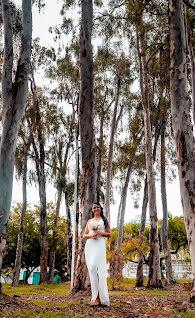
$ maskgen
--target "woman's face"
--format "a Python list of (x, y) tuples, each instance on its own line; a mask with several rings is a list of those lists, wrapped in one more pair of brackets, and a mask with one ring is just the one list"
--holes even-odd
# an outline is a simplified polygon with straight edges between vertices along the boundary
[(94, 212), (94, 216), (100, 216), (101, 209), (99, 205), (95, 204), (93, 204), (92, 209), (93, 214)]

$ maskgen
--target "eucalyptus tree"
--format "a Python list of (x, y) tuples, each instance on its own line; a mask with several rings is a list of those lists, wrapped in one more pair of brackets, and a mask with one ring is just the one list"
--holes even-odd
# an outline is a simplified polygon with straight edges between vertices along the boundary
[(150, 232), (150, 246), (149, 269), (149, 275), (148, 286), (154, 286), (159, 287), (163, 284), (161, 283), (160, 266), (159, 244), (158, 235), (158, 220), (157, 216), (156, 195), (156, 191), (154, 175), (153, 159), (152, 144), (151, 121), (150, 116), (150, 111), (149, 88), (147, 58), (146, 45), (143, 30), (144, 27), (143, 16), (144, 3), (139, 2), (139, 6), (140, 10), (136, 12), (137, 14), (136, 32), (137, 42), (137, 52), (139, 60), (140, 78), (140, 85), (142, 104), (143, 108), (144, 126), (145, 145), (146, 167), (147, 174), (148, 192), (149, 203), (150, 225), (151, 225)]
[[(108, 149), (108, 154), (106, 174), (105, 194), (105, 198), (104, 207), (106, 217), (110, 220), (110, 201), (111, 191), (112, 169), (112, 165), (114, 150), (114, 144), (115, 136), (117, 132), (117, 127), (121, 118), (123, 112), (127, 102), (124, 97), (129, 89), (130, 92), (130, 85), (132, 82), (132, 78), (130, 72), (130, 67), (131, 63), (129, 58), (125, 56), (123, 51), (118, 57), (114, 59), (115, 73), (114, 71), (115, 79), (115, 84), (114, 106), (110, 130), (110, 137)], [(117, 55), (117, 49), (115, 53)]]
[(112, 60), (113, 54), (110, 53), (107, 48), (102, 47), (98, 47), (97, 53), (94, 59), (94, 79), (95, 77), (94, 86), (94, 105), (96, 126), (97, 142), (97, 195), (97, 201), (100, 202), (100, 199), (104, 200), (104, 195), (102, 189), (102, 185), (104, 185), (104, 178), (102, 178), (102, 169), (105, 169), (104, 165), (106, 153), (106, 142), (105, 138), (106, 132), (106, 128), (109, 124), (110, 120), (110, 113), (114, 102), (112, 80), (112, 76), (109, 76), (109, 70), (112, 66)]
[[(100, 195), (100, 186), (102, 163), (102, 156), (104, 152), (104, 169), (106, 170), (105, 187), (105, 195), (102, 197), (105, 198), (104, 206), (105, 214), (109, 220), (110, 218), (110, 208), (112, 177), (112, 164), (114, 152), (114, 142), (116, 138), (116, 132), (119, 137), (119, 131), (117, 128), (124, 112), (130, 102), (129, 96), (130, 84), (132, 83), (131, 68), (131, 63), (130, 59), (118, 45), (113, 48), (103, 46), (98, 48), (97, 54), (94, 61), (95, 69), (95, 92), (94, 96), (95, 104), (95, 115), (97, 119), (96, 123), (100, 123), (99, 131), (98, 155), (97, 156), (98, 160), (97, 179), (97, 194)], [(109, 132), (110, 130), (110, 140), (107, 142), (106, 134), (108, 133), (108, 128), (109, 122), (111, 122)], [(106, 151), (106, 146), (108, 142), (108, 151), (107, 160), (105, 159)], [(113, 76), (115, 80), (113, 84)], [(105, 167), (106, 160), (107, 162)]]
[(15, 150), (16, 148), (16, 141), (21, 120), (24, 114), (25, 106), (27, 98), (28, 86), (28, 80), (30, 69), (31, 43), (32, 33), (32, 4), (31, 0), (22, 1), (22, 15), (23, 13), (22, 26), (21, 50), (16, 73), (15, 78), (13, 78), (13, 40), (9, 1), (7, 0), (2, 0), (3, 23), (4, 27), (4, 56), (2, 82), (3, 108), (2, 106), (2, 132), (0, 150), (0, 229), (0, 271), (1, 271), (3, 251), (5, 247), (10, 205), (11, 203), (13, 177)]
[[(47, 158), (52, 163), (51, 172), (52, 178), (57, 189), (57, 201), (56, 208), (55, 229), (53, 233), (53, 243), (50, 254), (49, 277), (49, 281), (53, 281), (56, 247), (56, 238), (60, 208), (60, 205), (63, 192), (65, 197), (67, 225), (67, 279), (70, 280), (71, 258), (72, 243), (71, 220), (70, 207), (72, 204), (72, 186), (73, 180), (70, 175), (71, 168), (71, 157), (75, 149), (74, 145), (74, 141), (76, 137), (77, 127), (77, 117), (79, 94), (79, 76), (77, 64), (74, 60), (74, 53), (68, 46), (64, 57), (56, 55), (56, 59), (46, 70), (46, 74), (48, 78), (52, 83), (53, 88), (48, 93), (53, 103), (49, 107), (47, 113), (47, 130), (50, 136), (51, 146), (50, 144)], [(58, 107), (55, 106), (59, 103)]]
[[(152, 135), (150, 119), (151, 114), (150, 110), (151, 106), (151, 99), (148, 65), (151, 58), (147, 56), (146, 48), (150, 47), (154, 48), (150, 55), (155, 55), (158, 50), (159, 43), (157, 41), (159, 38), (159, 30), (155, 33), (153, 28), (155, 19), (151, 19), (150, 14), (150, 10), (153, 10), (156, 6), (154, 1), (136, 1), (122, 2), (113, 3), (112, 1), (109, 3), (110, 11), (105, 11), (101, 17), (107, 27), (110, 26), (112, 31), (111, 33), (115, 32), (116, 25), (119, 25), (119, 30), (123, 30), (129, 41), (137, 50), (138, 54), (138, 63), (141, 67), (140, 78), (141, 76), (141, 94), (143, 107), (145, 131), (146, 159), (148, 176), (147, 181), (150, 186), (149, 196), (151, 217), (151, 235), (150, 246), (151, 250), (150, 265), (150, 272), (148, 285), (155, 286), (161, 286), (160, 271), (159, 247), (157, 230), (157, 215), (155, 199), (155, 192), (154, 173), (153, 162), (152, 139)], [(157, 148), (157, 143), (160, 133), (159, 127), (155, 127), (159, 129), (155, 133), (155, 151)], [(136, 29), (137, 43), (137, 48), (136, 45), (136, 39), (131, 35), (136, 33), (132, 31), (134, 27)], [(135, 55), (135, 49), (132, 49), (132, 53)], [(156, 260), (156, 264), (152, 264), (154, 260)], [(115, 27), (112, 27), (114, 23)], [(149, 174), (148, 168), (150, 172)]]
[(40, 221), (41, 231), (41, 242), (40, 275), (40, 283), (47, 283), (47, 265), (48, 251), (47, 228), (47, 223), (46, 200), (46, 187), (45, 164), (45, 145), (44, 128), (43, 119), (41, 116), (41, 103), (45, 108), (45, 102), (44, 97), (41, 98), (41, 94), (38, 95), (38, 89), (37, 89), (34, 77), (33, 68), (31, 74), (31, 99), (28, 104), (28, 107), (26, 113), (26, 118), (28, 125), (29, 132), (34, 153), (33, 157), (35, 161), (36, 171), (38, 181), (39, 191), (40, 207), (41, 205), (40, 215), (41, 223)]
[(147, 175), (146, 173), (144, 184), (144, 191), (142, 203), (141, 223), (139, 233), (139, 246), (137, 256), (137, 263), (138, 261), (136, 276), (136, 287), (142, 287), (143, 285), (143, 281), (144, 277), (143, 272), (143, 247), (145, 228), (146, 220), (146, 216), (148, 201), (148, 188), (147, 179)]
[[(53, 234), (53, 242), (50, 253), (49, 274), (49, 282), (53, 281), (52, 277), (54, 269), (56, 248), (57, 235), (58, 221), (60, 209), (60, 205), (63, 193), (65, 197), (66, 212), (67, 226), (67, 279), (70, 280), (71, 259), (72, 247), (71, 217), (70, 211), (70, 207), (72, 204), (73, 184), (73, 180), (69, 180), (68, 176), (68, 172), (71, 168), (69, 166), (69, 162), (71, 157), (74, 150), (73, 142), (76, 134), (75, 111), (73, 108), (73, 114), (65, 119), (63, 113), (55, 120), (57, 121), (50, 122), (50, 129), (54, 131), (51, 134), (51, 140), (53, 144), (50, 148), (49, 153), (50, 160), (52, 160), (52, 178), (56, 179), (55, 185), (57, 189), (57, 200), (56, 209), (55, 226)], [(56, 112), (56, 115), (59, 115), (59, 112)], [(59, 131), (59, 127), (61, 127), (61, 131)]]
[(175, 281), (172, 268), (171, 253), (168, 238), (168, 207), (167, 202), (166, 179), (166, 168), (168, 161), (167, 157), (168, 153), (167, 151), (166, 140), (169, 138), (169, 142), (172, 136), (166, 138), (169, 130), (171, 130), (170, 108), (169, 85), (169, 79), (166, 70), (169, 64), (169, 51), (165, 41), (165, 46), (160, 48), (159, 56), (157, 58), (157, 64), (161, 65), (156, 70), (158, 80), (157, 80), (160, 109), (159, 114), (161, 126), (160, 132), (161, 136), (160, 159), (160, 168), (161, 190), (161, 196), (163, 215), (163, 219), (161, 233), (161, 237), (164, 255), (165, 259), (166, 281), (167, 284), (174, 284)]
[[(163, 249), (165, 257), (166, 279), (166, 283), (174, 283), (174, 280), (171, 262), (171, 256), (169, 244), (168, 239), (168, 213), (167, 208), (166, 185), (166, 172), (165, 168), (166, 164), (165, 159), (168, 161), (168, 156), (169, 152), (167, 152), (166, 158), (165, 155), (166, 146), (165, 143), (165, 131), (171, 131), (170, 109), (169, 86), (169, 80), (168, 75), (166, 69), (168, 68), (169, 62), (168, 45), (167, 38), (165, 35), (165, 39), (158, 46), (156, 51), (152, 51), (150, 48), (148, 53), (149, 57), (147, 61), (148, 67), (148, 77), (150, 82), (150, 86), (152, 91), (150, 94), (150, 112), (151, 122), (153, 129), (154, 140), (153, 153), (153, 161), (156, 162), (156, 171), (158, 174), (158, 163), (160, 160), (160, 167), (161, 175), (160, 173), (161, 185), (161, 193), (163, 213), (163, 224), (161, 234)], [(157, 21), (157, 26), (160, 24), (166, 35), (168, 31), (167, 24), (162, 23), (161, 21)], [(158, 148), (158, 141), (161, 134), (161, 148), (159, 152)], [(167, 132), (166, 137), (168, 137), (171, 142), (171, 132), (169, 138)], [(161, 152), (160, 157), (157, 153)], [(162, 15), (164, 11), (162, 8)], [(158, 18), (157, 20), (162, 20)]]
[[(142, 177), (144, 167), (145, 169), (145, 164), (143, 148), (142, 142), (143, 136), (143, 132), (136, 131), (136, 135), (129, 138), (130, 142), (124, 143), (121, 147), (122, 153), (122, 157), (119, 162), (122, 169), (126, 170), (125, 181), (124, 179), (123, 186), (121, 192), (121, 196), (118, 210), (117, 229), (118, 227), (117, 248), (117, 258), (119, 258), (117, 261), (121, 263), (119, 267), (119, 271), (120, 271), (122, 275), (122, 268), (123, 266), (121, 261), (120, 261), (121, 257), (121, 250), (123, 239), (124, 223), (126, 206), (127, 196), (131, 176), (134, 174), (134, 179), (136, 175), (138, 179), (139, 181)], [(134, 188), (133, 192), (134, 192), (139, 182), (131, 186)]]
[(123, 231), (125, 214), (126, 206), (127, 195), (130, 178), (133, 172), (137, 172), (139, 174), (141, 170), (145, 167), (145, 164), (143, 158), (143, 150), (141, 144), (141, 142), (143, 138), (143, 134), (138, 129), (138, 131), (135, 136), (130, 137), (128, 142), (121, 145), (121, 152), (122, 156), (119, 160), (120, 164), (126, 172), (124, 183), (122, 188), (120, 201), (118, 211), (118, 218), (117, 222), (118, 232), (117, 245), (119, 253), (120, 251), (123, 238)]
[(22, 125), (19, 132), (19, 136), (22, 141), (22, 143), (18, 144), (16, 151), (15, 161), (15, 165), (18, 176), (21, 177), (22, 175), (22, 186), (23, 200), (20, 219), (20, 223), (19, 227), (17, 244), (15, 262), (13, 279), (12, 284), (14, 286), (18, 286), (21, 267), (22, 251), (23, 247), (24, 225), (25, 218), (27, 206), (27, 169), (28, 153), (30, 146), (31, 142), (30, 141), (26, 135), (25, 131), (27, 130), (24, 124), (25, 120), (23, 119)]
[(192, 270), (194, 278), (193, 288), (191, 294), (191, 301), (195, 303), (195, 256), (194, 252), (195, 246), (195, 170), (194, 168), (195, 164), (194, 157), (195, 159), (194, 139), (190, 111), (190, 105), (186, 88), (186, 42), (184, 26), (183, 4), (183, 0), (169, 0), (170, 46), (170, 91), (171, 103), (172, 123), (177, 152), (177, 162), (179, 174), (181, 198), (183, 207), (184, 217), (192, 265)]
[(94, 126), (94, 116), (93, 93), (93, 61), (91, 40), (93, 16), (93, 7), (92, 0), (82, 0), (81, 5), (81, 17), (80, 40), (79, 56), (80, 68), (80, 88), (79, 111), (79, 122), (81, 145), (82, 169), (81, 192), (80, 196), (81, 202), (81, 213), (82, 217), (81, 226), (81, 235), (78, 258), (77, 259), (77, 264), (75, 273), (74, 288), (77, 289), (85, 288), (86, 274), (87, 274), (85, 261), (84, 260), (84, 244), (85, 242), (82, 236), (85, 227), (88, 219), (91, 217), (91, 211), (92, 203), (94, 202), (96, 193), (96, 150)]

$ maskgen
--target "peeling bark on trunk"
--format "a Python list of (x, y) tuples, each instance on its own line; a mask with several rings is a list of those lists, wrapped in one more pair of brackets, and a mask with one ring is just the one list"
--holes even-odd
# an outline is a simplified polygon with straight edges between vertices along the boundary
[(149, 209), (150, 221), (150, 243), (149, 266), (149, 274), (148, 287), (162, 287), (160, 268), (159, 240), (158, 239), (158, 223), (156, 201), (156, 191), (154, 175), (153, 161), (152, 142), (152, 138), (150, 118), (149, 92), (148, 78), (147, 71), (146, 52), (143, 35), (139, 37), (138, 30), (136, 30), (137, 38), (137, 48), (140, 66), (140, 83), (142, 104), (143, 108), (144, 122), (145, 148), (146, 162), (147, 177), (148, 187)]
[(21, 213), (19, 230), (18, 237), (16, 253), (15, 264), (13, 280), (12, 285), (14, 286), (18, 286), (19, 284), (19, 279), (21, 267), (22, 252), (23, 244), (23, 239), (24, 223), (27, 205), (27, 193), (26, 189), (27, 181), (27, 152), (25, 152), (23, 170), (23, 204)]
[(170, 87), (171, 103), (172, 123), (174, 135), (176, 143), (177, 157), (177, 162), (179, 174), (181, 198), (183, 208), (185, 224), (187, 235), (192, 266), (192, 272), (194, 276), (194, 282), (191, 294), (191, 301), (195, 303), (195, 221), (195, 154), (193, 133), (190, 112), (190, 106), (186, 86), (186, 43), (184, 27), (183, 4), (183, 0), (169, 0), (169, 12), (170, 34)]
[(77, 200), (76, 215), (76, 220), (75, 235), (75, 259), (74, 268), (76, 268), (76, 266), (79, 250), (79, 235), (78, 237), (79, 233), (78, 231), (79, 225), (79, 200)]
[(6, 250), (6, 239), (2, 238), (1, 237), (0, 248), (0, 295), (2, 291), (1, 279), (1, 275), (3, 260)]
[(110, 224), (110, 199), (111, 185), (112, 161), (113, 157), (114, 139), (117, 127), (118, 122), (117, 119), (117, 114), (119, 99), (120, 92), (121, 82), (120, 74), (117, 74), (116, 81), (116, 85), (115, 102), (113, 116), (112, 120), (110, 137), (109, 146), (108, 159), (107, 166), (106, 185), (104, 208), (104, 211), (105, 215), (109, 222)]
[(31, 8), (32, 10), (31, 0), (22, 1), (23, 22), (22, 23), (23, 26), (21, 44), (21, 50), (14, 83), (12, 82), (13, 64), (13, 47), (9, 2), (8, 0), (2, 0), (2, 8), (4, 28), (4, 57), (2, 83), (3, 104), (2, 115), (2, 132), (0, 150), (0, 240), (6, 238), (6, 231), (9, 217), (9, 213), (11, 202), (13, 177), (14, 163), (16, 144), (17, 137), (21, 120), (24, 114), (27, 97), (28, 87), (28, 81), (30, 66), (31, 47), (32, 29), (32, 16)]
[(95, 143), (94, 120), (93, 91), (93, 61), (91, 40), (93, 9), (92, 0), (82, 0), (82, 16), (81, 21), (80, 44), (80, 50), (79, 54), (80, 58), (80, 74), (81, 78), (79, 108), (79, 123), (81, 143), (82, 165), (81, 197), (81, 211), (82, 217), (80, 243), (74, 282), (74, 290), (84, 289), (86, 280), (87, 270), (84, 258), (84, 249), (85, 241), (83, 238), (83, 234), (87, 221), (91, 216), (91, 211), (92, 205), (95, 199), (96, 191), (96, 172), (97, 168), (96, 163), (96, 147)]
[(71, 279), (71, 268), (72, 250), (72, 241), (71, 224), (71, 218), (69, 202), (68, 195), (66, 191), (65, 193), (65, 203), (66, 207), (67, 225), (67, 240), (66, 238), (67, 246), (67, 281), (70, 281)]
[(186, 26), (186, 39), (188, 51), (190, 63), (191, 73), (191, 78), (192, 96), (192, 106), (193, 118), (195, 124), (195, 57), (193, 53), (192, 41), (191, 37), (192, 37), (190, 25), (189, 18), (189, 10), (187, 6), (185, 4), (185, 8)]
[(2, 131), (0, 147), (0, 274), (4, 254), (9, 216), (11, 202), (15, 153), (16, 147), (16, 142), (21, 121), (24, 114), (28, 90), (28, 82), (30, 67), (31, 48), (32, 36), (32, 5), (31, 0), (22, 0), (22, 32), (20, 58), (18, 62), (16, 74), (14, 82), (12, 82), (13, 66), (13, 45), (11, 19), (10, 15), (9, 0), (1, 0), (4, 30), (4, 56), (2, 82), (2, 98), (3, 102), (2, 109)]
[(136, 287), (142, 287), (143, 285), (143, 245), (145, 228), (146, 216), (148, 201), (148, 189), (147, 180), (147, 176), (146, 174), (144, 189), (144, 193), (142, 207), (141, 224), (139, 234), (139, 244), (138, 257), (138, 261), (136, 277)]
[(55, 260), (55, 259), (57, 243), (57, 234), (58, 224), (60, 208), (62, 193), (60, 189), (58, 192), (58, 195), (56, 207), (56, 211), (54, 223), (53, 240), (53, 241), (50, 253), (49, 270), (49, 277), (48, 279), (49, 283), (53, 283), (54, 279)]
[(171, 254), (168, 238), (168, 216), (167, 201), (166, 186), (166, 182), (165, 161), (165, 124), (164, 122), (161, 131), (161, 195), (163, 214), (163, 218), (161, 234), (162, 239), (162, 243), (164, 254), (165, 259), (166, 279), (166, 283), (169, 284), (173, 284), (176, 282), (175, 281), (172, 269)]

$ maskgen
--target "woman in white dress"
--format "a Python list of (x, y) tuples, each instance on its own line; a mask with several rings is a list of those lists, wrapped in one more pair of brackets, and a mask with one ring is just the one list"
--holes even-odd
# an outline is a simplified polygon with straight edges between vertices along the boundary
[(110, 236), (110, 228), (107, 220), (103, 214), (103, 209), (99, 203), (95, 202), (92, 207), (92, 218), (88, 220), (83, 237), (87, 239), (85, 247), (85, 257), (90, 279), (91, 285), (92, 298), (90, 304), (92, 306), (97, 306), (101, 304), (107, 306), (111, 305), (110, 304), (107, 285), (106, 257), (106, 238)]

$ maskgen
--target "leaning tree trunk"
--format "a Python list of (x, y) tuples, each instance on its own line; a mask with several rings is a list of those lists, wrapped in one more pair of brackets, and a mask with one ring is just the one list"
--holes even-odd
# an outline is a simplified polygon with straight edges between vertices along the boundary
[(101, 177), (102, 163), (103, 145), (103, 130), (104, 118), (104, 114), (101, 114), (100, 123), (100, 133), (99, 140), (98, 153), (98, 157), (97, 174), (97, 184), (96, 188), (97, 194), (97, 201), (100, 202), (100, 197), (101, 181)]
[(172, 268), (171, 255), (169, 243), (168, 238), (168, 216), (167, 201), (166, 186), (166, 182), (165, 161), (165, 124), (164, 122), (161, 131), (161, 196), (162, 202), (163, 216), (162, 229), (161, 231), (162, 243), (164, 254), (165, 259), (166, 279), (166, 283), (169, 284), (173, 284), (176, 282), (175, 281)]
[(194, 140), (190, 112), (190, 105), (187, 92), (186, 83), (186, 43), (184, 27), (183, 6), (183, 0), (169, 0), (170, 32), (170, 87), (171, 103), (172, 123), (174, 135), (176, 143), (177, 157), (177, 162), (179, 174), (181, 198), (187, 235), (192, 266), (192, 271), (194, 278), (193, 288), (191, 294), (191, 301), (195, 302), (195, 221), (195, 159)]
[(186, 25), (186, 39), (188, 51), (189, 58), (190, 62), (191, 73), (191, 77), (192, 95), (192, 107), (194, 123), (195, 123), (195, 57), (193, 52), (192, 41), (192, 31), (190, 26), (189, 15), (189, 10), (187, 6), (188, 5), (185, 5), (185, 9)]
[(132, 159), (129, 163), (124, 185), (122, 191), (118, 214), (119, 214), (119, 225), (118, 229), (117, 246), (116, 257), (115, 262), (118, 264), (117, 269), (118, 270), (117, 275), (120, 275), (117, 277), (122, 277), (122, 272), (124, 264), (124, 262), (121, 256), (121, 247), (123, 239), (123, 234), (124, 222), (126, 206), (127, 192), (133, 165), (133, 161)]
[(146, 216), (148, 201), (148, 187), (147, 180), (147, 176), (146, 174), (144, 189), (144, 193), (142, 205), (141, 224), (139, 234), (139, 242), (138, 257), (138, 261), (136, 277), (136, 287), (142, 287), (143, 285), (143, 250), (144, 234), (145, 230)]
[[(138, 54), (140, 65), (140, 83), (142, 104), (143, 108), (144, 122), (145, 148), (146, 164), (147, 175), (148, 189), (149, 207), (150, 223), (150, 239), (149, 270), (149, 274), (148, 287), (162, 287), (160, 268), (159, 241), (158, 236), (158, 223), (156, 201), (156, 191), (154, 174), (153, 161), (152, 142), (152, 138), (150, 116), (149, 93), (148, 77), (147, 72), (146, 51), (144, 43), (143, 34), (139, 39), (138, 30), (137, 33), (137, 44)], [(140, 42), (140, 47), (138, 46)]]
[(106, 182), (106, 186), (104, 208), (104, 213), (110, 223), (110, 201), (111, 185), (111, 181), (112, 163), (113, 157), (114, 139), (117, 127), (117, 114), (119, 99), (120, 89), (121, 85), (121, 81), (120, 74), (117, 74), (116, 81), (116, 85), (115, 102), (113, 116), (112, 120), (110, 137), (109, 146), (108, 158), (107, 167)]
[(132, 170), (133, 165), (133, 161), (132, 159), (129, 163), (124, 185), (122, 190), (121, 199), (120, 201), (118, 215), (119, 213), (119, 225), (118, 230), (117, 247), (119, 252), (120, 252), (123, 238), (124, 219), (125, 215), (126, 204), (127, 192), (129, 183)]
[(55, 260), (55, 259), (57, 244), (57, 234), (58, 224), (60, 208), (62, 193), (62, 191), (60, 190), (58, 190), (58, 194), (56, 208), (55, 218), (54, 223), (53, 240), (50, 253), (49, 268), (49, 275), (48, 279), (49, 283), (53, 283), (54, 279)]
[(93, 61), (91, 39), (92, 28), (93, 10), (92, 0), (82, 0), (82, 16), (81, 21), (80, 44), (80, 50), (79, 54), (80, 58), (80, 73), (81, 79), (80, 90), (79, 113), (79, 123), (81, 143), (82, 167), (81, 196), (81, 210), (82, 216), (80, 241), (74, 283), (74, 290), (84, 289), (87, 275), (87, 270), (84, 258), (84, 250), (85, 240), (82, 238), (87, 221), (91, 216), (91, 211), (92, 205), (95, 199), (96, 189), (96, 147), (95, 143), (94, 120), (93, 91)]
[[(4, 56), (2, 82), (2, 97), (3, 101), (2, 114), (2, 132), (0, 148), (0, 274), (6, 240), (7, 230), (12, 193), (13, 176), (16, 145), (16, 141), (21, 120), (24, 114), (27, 97), (28, 87), (28, 80), (30, 68), (31, 47), (32, 37), (32, 5), (31, 0), (23, 0), (22, 5), (22, 15), (23, 13), (22, 27), (21, 50), (14, 83), (12, 82), (13, 68), (13, 45), (11, 19), (10, 15), (9, 2), (8, 0), (2, 0), (2, 9), (4, 29)], [(1, 284), (0, 286), (0, 293), (1, 291)]]
[(23, 203), (20, 220), (20, 224), (19, 228), (17, 246), (16, 253), (15, 264), (13, 280), (12, 285), (14, 286), (18, 286), (19, 284), (19, 279), (21, 267), (22, 251), (23, 245), (23, 241), (24, 221), (26, 212), (27, 204), (27, 193), (26, 189), (27, 181), (27, 150), (25, 149), (24, 161), (23, 168)]

